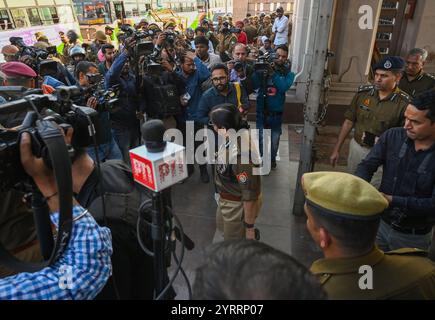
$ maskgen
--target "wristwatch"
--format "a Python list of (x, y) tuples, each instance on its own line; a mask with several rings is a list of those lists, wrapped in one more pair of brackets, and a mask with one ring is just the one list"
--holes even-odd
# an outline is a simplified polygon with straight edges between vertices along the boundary
[(244, 221), (245, 222), (243, 222), (246, 229), (253, 229), (255, 226), (255, 224), (249, 224)]

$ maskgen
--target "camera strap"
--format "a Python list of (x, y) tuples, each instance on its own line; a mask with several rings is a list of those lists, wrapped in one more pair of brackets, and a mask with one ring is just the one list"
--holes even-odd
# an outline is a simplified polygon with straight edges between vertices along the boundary
[[(66, 144), (64, 138), (59, 129), (54, 123), (48, 120), (39, 120), (37, 123), (38, 132), (46, 147), (47, 148), (57, 185), (59, 198), (59, 225), (58, 232), (54, 248), (49, 259), (39, 263), (30, 263), (19, 260), (14, 257), (0, 245), (0, 264), (12, 270), (20, 272), (36, 272), (54, 263), (61, 255), (67, 247), (72, 231), (72, 179), (71, 162)], [(46, 219), (46, 216), (40, 216), (41, 220), (49, 224), (49, 219)], [(38, 225), (37, 220), (35, 224)]]

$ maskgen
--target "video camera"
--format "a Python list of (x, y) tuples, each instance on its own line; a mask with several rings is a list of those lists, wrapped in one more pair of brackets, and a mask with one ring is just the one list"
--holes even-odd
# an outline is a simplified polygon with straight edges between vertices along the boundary
[(118, 99), (120, 92), (120, 84), (115, 85), (106, 90), (103, 76), (100, 74), (95, 75), (88, 75), (90, 86), (87, 90), (90, 94), (92, 96), (96, 98), (98, 103), (97, 107), (97, 111), (101, 112), (104, 111), (114, 112), (118, 106), (117, 102), (120, 100)]
[(264, 72), (268, 71), (273, 70), (274, 65), (274, 61), (278, 58), (277, 57), (275, 53), (264, 52), (260, 51), (257, 60), (254, 64), (254, 70), (257, 72)]
[[(93, 108), (78, 106), (73, 104), (73, 98), (81, 95), (80, 89), (75, 86), (59, 86), (54, 94), (48, 95), (33, 94), (17, 100), (4, 104), (0, 106), (0, 120), (2, 125), (16, 117), (21, 125), (13, 129), (7, 129), (0, 126), (0, 191), (7, 191), (18, 183), (25, 181), (27, 176), (21, 164), (19, 147), (21, 132), (29, 132), (32, 137), (32, 151), (35, 156), (42, 157), (48, 166), (50, 166), (48, 151), (41, 137), (41, 131), (48, 129), (41, 124), (46, 120), (50, 120), (50, 122), (55, 122), (65, 129), (69, 127), (73, 127), (74, 131), (72, 142), (73, 149), (84, 148), (90, 146), (101, 141), (99, 134), (100, 129), (98, 113)], [(48, 132), (44, 132), (45, 137)], [(70, 154), (71, 157), (75, 154)]]
[(153, 44), (152, 40), (145, 40), (148, 38), (152, 38), (155, 33), (151, 30), (146, 31), (140, 30), (136, 30), (128, 24), (120, 26), (122, 31), (123, 31), (127, 38), (131, 37), (136, 41), (136, 45), (133, 49), (134, 57), (146, 56), (152, 53), (154, 48), (154, 44)]
[(55, 55), (57, 51), (56, 50), (56, 46), (50, 46), (45, 50), (36, 48), (31, 46), (27, 46), (24, 42), (23, 38), (19, 37), (11, 37), (9, 40), (11, 44), (17, 46), (20, 50), (17, 55), (19, 59), (24, 56), (28, 56), (32, 59), (30, 67), (43, 77), (47, 75), (55, 75), (57, 72), (57, 62), (52, 60), (47, 60), (50, 55)]

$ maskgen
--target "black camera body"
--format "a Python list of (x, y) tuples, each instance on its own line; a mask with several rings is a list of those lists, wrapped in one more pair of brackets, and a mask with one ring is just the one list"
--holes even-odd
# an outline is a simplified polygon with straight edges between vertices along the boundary
[(240, 33), (242, 30), (239, 28), (231, 27), (233, 28), (230, 28), (228, 29), (230, 33)]
[(277, 58), (275, 53), (270, 54), (268, 53), (264, 53), (260, 51), (260, 55), (258, 56), (257, 60), (254, 64), (254, 70), (257, 72), (266, 72), (272, 70), (274, 65), (274, 61)]
[(57, 123), (62, 127), (72, 127), (74, 131), (72, 142), (73, 149), (78, 149), (88, 147), (95, 143), (99, 144), (101, 140), (99, 136), (100, 128), (98, 113), (93, 108), (78, 106), (74, 105), (72, 101), (76, 97), (82, 94), (78, 88), (74, 86), (69, 87), (65, 86), (57, 87), (55, 94), (49, 95), (35, 94), (4, 104), (0, 106), (0, 114), (4, 120), (5, 117), (17, 117), (17, 113), (20, 114), (18, 119), (21, 124), (15, 130), (0, 128), (0, 190), (4, 191), (8, 190), (18, 183), (25, 179), (26, 175), (21, 165), (19, 146), (20, 137), (22, 132), (29, 132), (32, 137), (32, 150), (35, 155), (43, 158), (46, 163), (50, 165), (47, 148), (45, 146), (40, 134), (42, 120), (49, 120)]
[(120, 90), (120, 84), (115, 85), (110, 88), (106, 90), (103, 76), (100, 73), (95, 75), (88, 75), (88, 80), (91, 86), (87, 90), (88, 95), (96, 98), (98, 103), (97, 108), (96, 108), (98, 112), (102, 112), (106, 111), (111, 112), (115, 112), (118, 105)]

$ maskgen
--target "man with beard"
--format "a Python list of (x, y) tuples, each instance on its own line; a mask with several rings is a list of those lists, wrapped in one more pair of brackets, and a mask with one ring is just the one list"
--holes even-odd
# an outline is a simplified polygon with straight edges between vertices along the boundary
[(106, 44), (102, 46), (101, 50), (104, 56), (104, 61), (99, 64), (98, 67), (100, 74), (105, 75), (107, 72), (111, 67), (112, 66), (115, 52), (115, 47), (111, 44)]
[[(215, 64), (211, 70), (211, 76), (213, 87), (204, 92), (199, 104), (197, 112), (197, 121), (208, 126), (209, 122), (209, 112), (214, 106), (225, 103), (229, 103), (238, 106), (239, 111), (244, 113), (245, 111), (249, 109), (249, 101), (246, 92), (240, 84), (230, 83), (229, 80), (229, 75), (228, 68), (223, 64)], [(240, 86), (240, 89), (237, 89), (236, 86)], [(240, 94), (238, 94), (238, 90), (240, 90)]]
[(428, 56), (428, 53), (425, 49), (415, 48), (410, 50), (406, 58), (406, 66), (404, 74), (399, 84), (399, 88), (409, 94), (410, 96), (414, 97), (428, 90), (435, 88), (435, 78), (433, 75), (425, 73), (423, 70), (424, 65)]
[[(181, 63), (180, 68), (177, 72), (181, 79), (185, 82), (188, 100), (186, 107), (185, 115), (181, 122), (182, 131), (185, 133), (186, 121), (195, 121), (198, 107), (202, 94), (201, 85), (210, 77), (210, 73), (206, 65), (202, 63), (200, 59), (192, 52), (187, 52), (179, 58)], [(199, 164), (201, 179), (203, 183), (209, 183), (209, 177), (206, 164)], [(189, 164), (188, 167), (189, 174), (192, 174), (194, 170), (193, 164)], [(195, 133), (202, 128), (199, 123), (195, 123)], [(195, 143), (195, 150), (201, 143)], [(186, 134), (184, 134), (185, 138)]]
[[(354, 126), (355, 130), (354, 136), (350, 143), (348, 162), (348, 172), (354, 174), (358, 165), (367, 155), (378, 139), (378, 137), (390, 128), (402, 126), (404, 122), (404, 115), (405, 109), (409, 102), (409, 96), (398, 88), (398, 84), (401, 78), (405, 63), (400, 57), (387, 57), (374, 67), (375, 75), (375, 80), (374, 85), (362, 86), (359, 89), (345, 115), (345, 120), (341, 128), (337, 142), (334, 147), (330, 160), (332, 166), (336, 165), (340, 155), (340, 151), (346, 138)], [(379, 169), (374, 176), (372, 182), (374, 186), (379, 186), (382, 173)]]
[(368, 181), (379, 166), (383, 165), (384, 169), (380, 190), (383, 196), (388, 200), (389, 206), (383, 213), (381, 222), (376, 241), (379, 248), (385, 251), (396, 250), (405, 247), (409, 247), (427, 250), (430, 244), (432, 226), (435, 221), (435, 127), (435, 91), (433, 90), (422, 94), (413, 99), (406, 109), (405, 114), (405, 126), (401, 128), (391, 128), (384, 133), (365, 159), (359, 165), (356, 175)]

